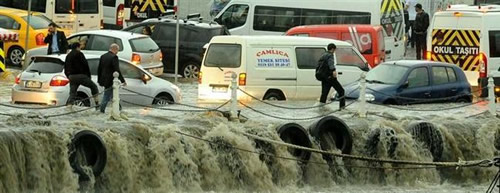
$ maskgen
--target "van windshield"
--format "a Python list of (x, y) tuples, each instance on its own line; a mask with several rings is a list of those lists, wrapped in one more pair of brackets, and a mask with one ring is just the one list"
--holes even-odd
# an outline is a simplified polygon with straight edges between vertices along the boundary
[(241, 66), (241, 45), (237, 44), (211, 44), (208, 50), (204, 65), (208, 67), (219, 67), (236, 68)]

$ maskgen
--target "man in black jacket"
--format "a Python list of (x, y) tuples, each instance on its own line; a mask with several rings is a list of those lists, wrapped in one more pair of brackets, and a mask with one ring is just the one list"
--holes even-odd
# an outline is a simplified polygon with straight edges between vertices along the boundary
[(80, 50), (80, 43), (74, 43), (71, 47), (71, 52), (66, 56), (64, 70), (65, 75), (69, 78), (70, 84), (70, 93), (69, 98), (67, 102), (68, 105), (73, 105), (77, 92), (78, 86), (82, 85), (91, 89), (91, 92), (94, 98), (95, 103), (98, 104), (97, 96), (98, 92), (97, 86), (91, 79), (91, 75), (88, 63), (84, 55)]
[(417, 15), (415, 20), (414, 27), (416, 39), (415, 38), (416, 44), (416, 54), (417, 60), (421, 60), (426, 51), (426, 44), (427, 30), (429, 26), (429, 15), (422, 9), (422, 5), (420, 4), (416, 4), (415, 9), (417, 13)]
[(332, 86), (337, 91), (340, 101), (339, 108), (342, 109), (345, 107), (345, 103), (344, 90), (342, 86), (338, 81), (337, 78), (336, 63), (336, 59), (334, 53), (336, 49), (336, 45), (332, 43), (327, 46), (328, 51), (323, 54), (319, 60), (318, 64), (319, 63), (323, 65), (327, 65), (328, 67), (328, 76), (326, 79), (322, 80), (321, 81), (322, 88), (320, 100), (320, 103), (324, 105), (326, 102), (327, 97)]
[(114, 71), (119, 73), (119, 79), (124, 86), (126, 86), (125, 80), (123, 77), (119, 67), (119, 62), (117, 54), (119, 50), (119, 45), (112, 43), (109, 52), (101, 56), (100, 59), (98, 69), (98, 81), (99, 85), (104, 87), (106, 89), (104, 92), (100, 109), (101, 112), (104, 113), (108, 102), (110, 101), (113, 96), (113, 90), (111, 89), (113, 85), (113, 79), (114, 79), (113, 75)]
[(44, 42), (48, 44), (47, 55), (53, 54), (65, 54), (67, 51), (68, 47), (68, 43), (65, 34), (61, 31), (57, 31), (57, 25), (53, 22), (49, 24), (47, 37), (45, 37)]

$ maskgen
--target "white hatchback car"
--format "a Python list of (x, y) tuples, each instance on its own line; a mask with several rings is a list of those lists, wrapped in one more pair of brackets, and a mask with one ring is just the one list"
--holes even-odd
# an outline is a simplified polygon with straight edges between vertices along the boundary
[[(67, 38), (68, 44), (70, 45), (77, 42), (83, 44), (82, 53), (87, 54), (102, 55), (108, 51), (111, 44), (115, 43), (120, 46), (120, 50), (117, 56), (120, 58), (141, 66), (156, 76), (162, 75), (164, 68), (162, 61), (162, 54), (160, 49), (156, 43), (149, 37), (145, 35), (135, 33), (112, 30), (94, 30), (90, 31), (86, 31), (73, 34)], [(25, 58), (24, 69), (31, 61), (33, 56), (47, 55), (47, 46), (28, 50), (24, 58)]]
[[(69, 82), (64, 73), (64, 62), (67, 54), (61, 55), (35, 56), (32, 62), (25, 71), (16, 77), (14, 86), (12, 88), (12, 102), (16, 104), (64, 105), (66, 104), (69, 96)], [(120, 70), (127, 83), (126, 89), (133, 91), (133, 93), (124, 89), (120, 89), (120, 98), (125, 101), (143, 105), (165, 105), (172, 102), (179, 102), (181, 99), (181, 91), (177, 86), (165, 80), (156, 77), (145, 70), (120, 58), (119, 64)], [(100, 56), (87, 54), (86, 57), (90, 68), (92, 80), (97, 84), (97, 72)], [(81, 85), (78, 89), (77, 100), (87, 98), (92, 95), (90, 89)], [(95, 104), (93, 99), (81, 101), (78, 105), (87, 106)], [(104, 88), (99, 86), (99, 91), (102, 92)], [(135, 93), (141, 93), (144, 97)]]

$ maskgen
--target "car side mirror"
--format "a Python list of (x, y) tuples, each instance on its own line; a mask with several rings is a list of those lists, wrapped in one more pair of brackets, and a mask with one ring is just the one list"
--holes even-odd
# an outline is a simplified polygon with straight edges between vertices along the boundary
[(409, 87), (409, 81), (408, 80), (403, 84), (402, 84), (400, 88), (404, 88), (402, 89), (407, 88)]
[(144, 73), (141, 77), (141, 81), (142, 80), (144, 84), (148, 84), (146, 83), (151, 80), (151, 77), (149, 75), (145, 74)]

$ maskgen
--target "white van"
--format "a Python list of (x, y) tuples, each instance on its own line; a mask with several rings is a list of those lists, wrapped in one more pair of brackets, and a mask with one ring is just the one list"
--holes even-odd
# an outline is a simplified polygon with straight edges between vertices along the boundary
[[(359, 52), (351, 44), (341, 41), (321, 38), (288, 36), (215, 36), (211, 41), (203, 59), (199, 78), (198, 99), (202, 101), (229, 99), (231, 94), (230, 87), (232, 72), (237, 73), (239, 88), (260, 99), (267, 100), (308, 99), (315, 99), (319, 97), (321, 92), (321, 84), (315, 77), (315, 70), (318, 60), (326, 50), (327, 44), (332, 43), (336, 44), (337, 69), (340, 83), (344, 85), (357, 81), (363, 71), (368, 71), (369, 67), (367, 62)], [(238, 90), (238, 98), (242, 100), (249, 100), (248, 96)]]
[[(452, 5), (445, 11), (437, 12), (433, 18), (429, 30), (427, 40), (427, 50), (426, 57), (428, 60), (445, 62), (457, 65), (463, 69), (471, 86), (478, 86), (482, 88), (481, 97), (487, 96), (487, 92), (486, 87), (488, 74), (497, 72), (500, 66), (500, 22), (497, 21), (500, 16), (500, 5), (468, 6), (470, 5)], [(496, 86), (500, 85), (500, 78), (495, 80)]]
[(358, 24), (381, 25), (384, 29), (384, 33), (386, 49), (386, 61), (403, 59), (405, 51), (404, 41), (405, 33), (403, 7), (400, 0), (291, 0), (231, 0), (219, 13), (214, 20), (220, 24), (226, 26), (232, 35), (282, 35), (291, 28), (296, 26), (326, 24)]

